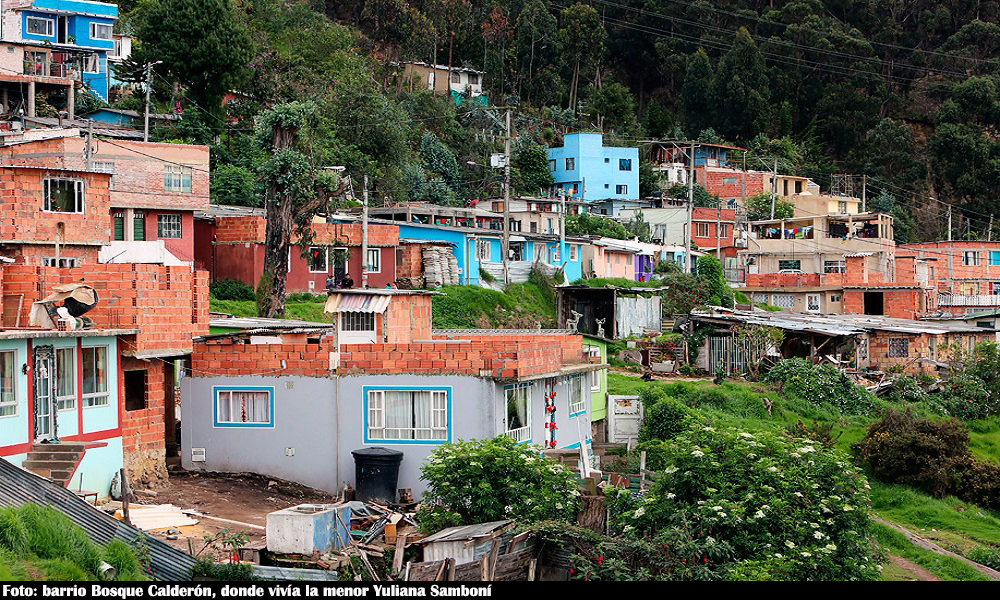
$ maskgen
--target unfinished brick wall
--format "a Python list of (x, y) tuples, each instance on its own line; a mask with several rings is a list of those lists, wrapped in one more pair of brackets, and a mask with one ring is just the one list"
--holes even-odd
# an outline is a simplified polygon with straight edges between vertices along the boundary
[[(167, 365), (157, 359), (145, 361), (127, 357), (122, 357), (121, 367), (123, 371), (146, 371), (145, 408), (136, 410), (124, 410), (122, 424), (123, 446), (128, 477), (131, 484), (148, 486), (167, 477), (166, 466), (166, 447), (167, 427), (173, 427), (173, 423), (167, 423), (165, 418), (166, 400), (168, 394), (167, 385), (173, 386), (173, 382), (166, 379)], [(123, 376), (119, 396), (125, 403), (125, 389)]]
[[(743, 173), (739, 171), (721, 171), (696, 167), (696, 183), (703, 185), (711, 195), (726, 199), (741, 198), (744, 192), (747, 197), (765, 190), (763, 173)], [(741, 177), (745, 179), (745, 189), (741, 182)], [(724, 182), (735, 178), (735, 182)]]
[(230, 339), (208, 341), (195, 344), (191, 359), (191, 372), (194, 377), (230, 376), (247, 375), (278, 376), (324, 376), (329, 373), (330, 359), (330, 352), (336, 348), (328, 343), (320, 344), (249, 344), (235, 343)]
[[(950, 290), (957, 294), (962, 294), (958, 283), (949, 280), (983, 280), (984, 284), (988, 280), (1000, 281), (1000, 263), (991, 265), (991, 252), (1000, 252), (1000, 242), (972, 241), (948, 241), (901, 245), (898, 249), (913, 252), (918, 258), (934, 259), (933, 267), (934, 283), (940, 290)], [(971, 259), (969, 264), (965, 264), (965, 252), (976, 252), (976, 258)], [(988, 285), (980, 285), (979, 294), (990, 294)]]
[(410, 243), (405, 243), (401, 245), (401, 259), (397, 265), (397, 279), (413, 279), (423, 277), (423, 265), (422, 252), (426, 244)]
[(205, 271), (192, 272), (189, 267), (169, 267), (148, 264), (108, 264), (69, 269), (15, 265), (5, 265), (3, 296), (24, 295), (20, 316), (22, 325), (27, 325), (31, 303), (47, 296), (55, 285), (83, 281), (95, 288), (99, 297), (98, 305), (86, 315), (100, 328), (138, 328), (142, 332), (136, 336), (135, 347), (122, 350), (127, 354), (148, 352), (186, 354), (191, 352), (193, 336), (208, 334), (208, 277)]
[(411, 342), (420, 340), (424, 341), (432, 339), (432, 295), (397, 295), (393, 296), (384, 314), (385, 332), (385, 340), (391, 344), (407, 344)]
[[(111, 239), (109, 175), (99, 173), (0, 166), (0, 240), (21, 244), (33, 242), (54, 245), (57, 240), (63, 244), (102, 244)], [(84, 184), (84, 213), (44, 212), (44, 182), (46, 178), (82, 180)]]

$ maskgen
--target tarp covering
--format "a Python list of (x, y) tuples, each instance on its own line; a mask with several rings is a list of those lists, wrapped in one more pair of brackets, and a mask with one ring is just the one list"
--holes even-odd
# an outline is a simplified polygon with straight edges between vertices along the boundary
[[(46, 309), (46, 305), (66, 300), (66, 306), (72, 311), (74, 307), (70, 305), (75, 302), (83, 307), (76, 311), (77, 316), (85, 312), (96, 303), (98, 299), (96, 291), (91, 286), (80, 283), (73, 283), (54, 286), (51, 294), (39, 302), (33, 303), (29, 317), (29, 325), (36, 327), (54, 328), (55, 326)], [(65, 318), (68, 314), (59, 313)]]
[(391, 295), (345, 294), (335, 293), (329, 296), (324, 309), (324, 313), (342, 313), (346, 312), (369, 313), (376, 313), (380, 314), (385, 311), (391, 299)]

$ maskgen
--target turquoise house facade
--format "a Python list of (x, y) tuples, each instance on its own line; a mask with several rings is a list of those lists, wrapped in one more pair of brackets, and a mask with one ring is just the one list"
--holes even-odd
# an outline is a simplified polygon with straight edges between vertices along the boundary
[(603, 135), (598, 133), (575, 133), (564, 136), (564, 146), (548, 149), (549, 168), (555, 182), (555, 187), (562, 190), (568, 199), (589, 201), (604, 200), (639, 200), (639, 155), (638, 148), (603, 146)]
[(48, 331), (7, 330), (0, 333), (0, 457), (21, 467), (40, 442), (55, 445), (62, 443), (82, 444), (85, 449), (65, 485), (70, 489), (91, 491), (103, 498), (109, 495), (113, 478), (124, 466), (122, 431), (124, 403), (121, 397), (121, 380), (119, 335), (135, 332), (122, 330)]

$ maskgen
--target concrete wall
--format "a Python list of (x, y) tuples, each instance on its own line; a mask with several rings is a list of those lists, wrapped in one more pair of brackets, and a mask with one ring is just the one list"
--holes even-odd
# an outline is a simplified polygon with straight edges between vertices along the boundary
[[(564, 137), (564, 147), (550, 148), (548, 158), (555, 161), (554, 169), (550, 166), (556, 185), (565, 188), (568, 194), (573, 191), (573, 183), (577, 184), (577, 192), (575, 199), (582, 197), (587, 200), (614, 199), (638, 200), (638, 170), (639, 160), (637, 148), (612, 147), (603, 147), (603, 136), (599, 134), (569, 134)], [(620, 170), (619, 159), (631, 160), (630, 170)], [(566, 157), (575, 159), (574, 169), (566, 169)], [(617, 185), (627, 185), (627, 193), (621, 194), (616, 191)], [(586, 178), (586, 186), (581, 184)]]

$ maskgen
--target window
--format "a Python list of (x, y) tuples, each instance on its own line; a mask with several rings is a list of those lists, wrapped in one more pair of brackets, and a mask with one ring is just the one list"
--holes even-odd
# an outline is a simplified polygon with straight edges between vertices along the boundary
[(530, 394), (531, 388), (528, 383), (505, 388), (505, 397), (507, 406), (506, 417), (505, 434), (520, 443), (531, 441), (531, 413)]
[(530, 222), (529, 225), (529, 230), (532, 234), (537, 232), (537, 223), (535, 222)]
[(54, 35), (54, 20), (37, 17), (32, 17), (30, 16), (26, 18), (26, 26), (28, 34), (50, 37)]
[(579, 260), (579, 245), (570, 245), (569, 248), (570, 252), (569, 259), (572, 263)]
[(231, 389), (215, 389), (215, 419), (214, 426), (219, 427), (273, 427), (273, 388), (231, 388)]
[(130, 371), (125, 371), (123, 375), (124, 382), (125, 404), (126, 411), (144, 410), (147, 406), (146, 399), (146, 392), (147, 370), (132, 370)]
[(989, 266), (1000, 266), (1000, 251), (990, 251)]
[(109, 396), (107, 365), (107, 347), (86, 347), (81, 350), (83, 379), (83, 407), (109, 406)]
[(737, 178), (728, 178), (724, 177), (722, 180), (722, 184), (725, 185), (735, 185), (739, 182)]
[(557, 161), (553, 159), (548, 161), (549, 163), (549, 168), (550, 172), (555, 172), (557, 169)]
[(55, 179), (46, 178), (44, 182), (44, 199), (43, 210), (47, 212), (84, 213), (83, 181), (79, 180)]
[(619, 171), (632, 171), (632, 163), (631, 159), (619, 159)]
[(841, 297), (838, 295), (831, 295), (829, 298), (829, 302), (834, 303), (838, 303), (841, 301)]
[(990, 295), (1000, 295), (1000, 282), (995, 281), (989, 283), (990, 289)]
[[(603, 369), (590, 372), (590, 384), (591, 392), (599, 392), (601, 388)], [(592, 346), (586, 348), (585, 351), (587, 357), (590, 362), (601, 362), (601, 352), (599, 347)]]
[(611, 163), (610, 162), (610, 158), (609, 157), (605, 157), (604, 159), (604, 163), (607, 164)]
[(846, 273), (846, 260), (834, 260), (832, 261), (824, 261), (824, 273)]
[(109, 188), (113, 188), (114, 175), (115, 169), (115, 161), (93, 161), (91, 169), (92, 172), (105, 173), (112, 175), (112, 176), (109, 180)]
[(182, 238), (182, 224), (181, 215), (175, 214), (157, 214), (158, 237), (162, 239), (178, 239)]
[(66, 268), (74, 268), (78, 267), (78, 259), (74, 258), (61, 258), (57, 259), (54, 257), (45, 257), (43, 260), (43, 266), (49, 267)]
[(459, 84), (461, 81), (461, 77), (460, 73), (456, 71), (452, 71), (450, 75), (450, 79), (451, 83)]
[(191, 178), (192, 168), (179, 165), (165, 165), (164, 170), (164, 189), (168, 192), (174, 192), (191, 193)]
[(628, 186), (619, 184), (620, 185), (616, 185), (616, 194), (621, 195), (627, 195), (628, 193)]
[(960, 282), (958, 290), (960, 295), (980, 295), (980, 282)]
[(381, 273), (381, 249), (377, 248), (369, 248), (367, 252), (367, 271), (370, 273)]
[(0, 417), (17, 416), (18, 408), (15, 390), (15, 371), (16, 353), (13, 351), (4, 351), (0, 353)]
[(82, 57), (81, 60), (81, 68), (86, 73), (96, 74), (101, 72), (100, 65), (100, 56), (97, 54), (90, 54)]
[(778, 266), (779, 270), (801, 270), (801, 260), (778, 260)]
[(468, 83), (471, 85), (478, 85), (479, 83), (479, 75), (475, 73), (469, 73), (468, 76)]
[(341, 314), (341, 331), (351, 331), (374, 332), (376, 328), (375, 313), (345, 312)]
[(145, 241), (146, 237), (145, 232), (145, 213), (138, 211), (133, 214), (133, 241)]
[(99, 23), (90, 23), (90, 37), (94, 40), (112, 40), (112, 25)]
[(848, 205), (846, 201), (838, 201), (838, 213), (841, 214), (847, 214), (848, 212)]
[(565, 170), (575, 170), (575, 158), (566, 158), (565, 161)]
[(477, 257), (480, 262), (489, 262), (491, 257), (490, 246), (490, 242), (487, 240), (476, 240), (476, 251)]
[(890, 338), (888, 348), (888, 358), (901, 358), (909, 356), (908, 345), (908, 338)]
[(442, 442), (449, 440), (449, 391), (436, 389), (424, 390), (408, 390), (386, 389), (372, 390), (365, 388), (366, 411), (366, 443), (370, 441), (421, 441)]
[(696, 225), (696, 237), (709, 237), (709, 224), (707, 223), (698, 222)]
[(324, 247), (310, 247), (308, 250), (307, 256), (309, 272), (314, 273), (328, 273), (328, 249)]
[(980, 262), (979, 251), (963, 251), (963, 266), (979, 266)]
[(586, 412), (586, 397), (584, 393), (584, 376), (577, 376), (570, 380), (570, 387), (569, 410), (570, 416), (581, 414)]
[(772, 294), (772, 305), (779, 308), (788, 309), (794, 308), (794, 296), (791, 294)]
[(113, 240), (118, 241), (125, 241), (125, 217), (124, 213), (119, 211), (113, 214)]

